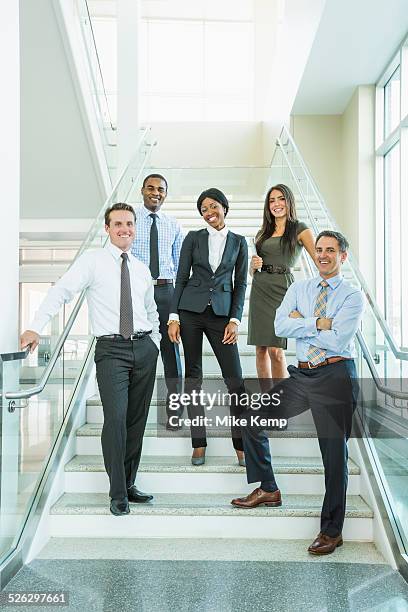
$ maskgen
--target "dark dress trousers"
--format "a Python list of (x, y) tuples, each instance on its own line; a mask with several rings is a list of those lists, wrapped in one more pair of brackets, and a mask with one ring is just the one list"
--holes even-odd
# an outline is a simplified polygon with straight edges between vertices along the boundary
[(355, 364), (353, 358), (313, 369), (300, 369), (292, 365), (288, 367), (289, 377), (276, 384), (269, 393), (279, 395), (280, 406), (273, 405), (243, 412), (241, 416), (246, 418), (247, 426), (242, 427), (248, 483), (262, 481), (270, 483), (277, 487), (271, 461), (269, 442), (265, 430), (271, 429), (271, 425), (264, 426), (260, 420), (290, 418), (310, 409), (315, 425), (325, 472), (325, 493), (321, 515), (321, 532), (334, 538), (341, 534), (345, 516), (348, 475), (348, 457), (347, 442), (351, 434), (353, 414), (356, 406), (359, 389)]
[[(170, 311), (180, 315), (181, 333), (185, 358), (185, 393), (201, 389), (203, 379), (202, 364), (202, 351), (203, 333), (207, 337), (221, 369), (223, 378), (229, 393), (238, 395), (244, 391), (241, 367), (237, 345), (222, 344), (225, 328), (231, 318), (241, 320), (247, 283), (248, 259), (248, 251), (246, 241), (244, 237), (229, 231), (221, 261), (217, 269), (213, 271), (209, 262), (209, 235), (206, 229), (189, 232), (183, 243), (172, 304)], [(206, 432), (204, 427), (191, 427), (193, 447), (206, 447)], [(234, 446), (238, 451), (243, 449), (241, 434), (239, 427), (232, 427), (232, 437)], [(204, 416), (204, 407), (190, 404), (188, 408), (189, 417)], [(233, 401), (230, 407), (231, 414), (236, 414), (238, 408)]]
[[(159, 316), (159, 330), (161, 335), (160, 348), (160, 352), (163, 365), (167, 392), (166, 403), (166, 410), (167, 416), (181, 415), (183, 411), (182, 407), (176, 412), (169, 410), (169, 399), (170, 395), (180, 393), (182, 388), (182, 373), (181, 362), (178, 345), (170, 341), (167, 330), (167, 323), (169, 318), (170, 308), (174, 292), (174, 288), (172, 284), (164, 284), (154, 286), (154, 296)], [(159, 415), (159, 406), (157, 409)]]
[(101, 439), (105, 466), (110, 482), (109, 494), (112, 499), (121, 500), (127, 496), (127, 491), (134, 483), (141, 456), (143, 437), (155, 381), (156, 365), (159, 349), (148, 334), (142, 338), (136, 340), (102, 337), (97, 340), (95, 351), (96, 375), (104, 413), (104, 421)]

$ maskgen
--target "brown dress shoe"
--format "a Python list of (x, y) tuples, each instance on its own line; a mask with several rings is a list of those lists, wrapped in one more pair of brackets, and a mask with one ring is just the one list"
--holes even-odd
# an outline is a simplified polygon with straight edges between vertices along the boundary
[(310, 554), (319, 555), (324, 555), (332, 553), (338, 547), (343, 545), (343, 540), (341, 534), (335, 537), (331, 537), (325, 534), (319, 533), (313, 543), (309, 546), (308, 551)]
[(231, 502), (232, 505), (242, 508), (254, 508), (258, 506), (264, 505), (270, 507), (277, 507), (282, 505), (281, 494), (279, 490), (273, 492), (269, 492), (265, 491), (260, 488), (256, 488), (255, 490), (245, 497), (233, 499)]

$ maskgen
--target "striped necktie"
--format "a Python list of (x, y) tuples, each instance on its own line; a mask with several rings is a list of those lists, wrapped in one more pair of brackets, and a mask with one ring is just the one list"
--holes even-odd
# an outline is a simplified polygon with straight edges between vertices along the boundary
[[(314, 316), (321, 318), (326, 316), (327, 297), (328, 291), (328, 283), (323, 280), (320, 283), (321, 288), (316, 300), (314, 311)], [(317, 365), (322, 362), (326, 359), (326, 350), (320, 348), (313, 345), (310, 345), (308, 349), (307, 356), (307, 360), (313, 365)]]
[(120, 302), (120, 311), (119, 334), (123, 336), (125, 339), (129, 339), (133, 332), (133, 312), (131, 290), (129, 269), (128, 268), (128, 254), (124, 252), (121, 255), (122, 260), (121, 269), (121, 279)]

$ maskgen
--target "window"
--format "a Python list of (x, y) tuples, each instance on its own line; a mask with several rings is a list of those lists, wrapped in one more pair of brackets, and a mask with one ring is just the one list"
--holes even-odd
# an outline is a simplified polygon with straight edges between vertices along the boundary
[(384, 138), (386, 138), (398, 125), (400, 121), (400, 66), (398, 66), (387, 83), (384, 88)]
[(401, 46), (398, 52), (387, 67), (377, 85), (376, 125), (377, 187), (377, 219), (378, 225), (377, 238), (379, 258), (377, 264), (377, 299), (382, 304), (386, 319), (396, 343), (404, 350), (408, 350), (408, 324), (406, 320), (406, 314), (408, 310), (408, 267), (405, 262), (405, 235), (408, 222), (408, 206), (407, 202), (408, 190), (408, 122), (408, 84), (407, 79), (408, 69), (407, 62), (408, 38)]
[(403, 256), (401, 249), (401, 225), (400, 172), (400, 146), (398, 142), (384, 157), (384, 237), (385, 255), (384, 259), (385, 283), (385, 308), (386, 318), (394, 338), (400, 346), (402, 342), (401, 327), (402, 316), (401, 303), (402, 264)]
[(181, 120), (185, 121), (226, 120), (252, 120), (254, 113), (253, 95), (254, 87), (254, 22), (190, 20), (161, 20), (145, 18), (141, 24), (140, 49), (139, 56), (140, 60), (141, 118), (142, 122)]

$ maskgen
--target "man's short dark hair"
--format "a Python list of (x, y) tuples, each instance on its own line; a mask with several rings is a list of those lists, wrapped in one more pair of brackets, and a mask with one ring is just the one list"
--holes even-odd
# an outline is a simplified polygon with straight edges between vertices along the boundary
[(229, 208), (229, 204), (227, 199), (223, 192), (216, 188), (209, 188), (201, 193), (197, 201), (197, 209), (202, 217), (201, 208), (202, 204), (205, 199), (209, 198), (214, 200), (221, 204), (225, 211), (225, 216), (227, 215)]
[(132, 213), (134, 217), (135, 223), (136, 221), (136, 217), (135, 212), (132, 206), (128, 204), (124, 203), (115, 203), (110, 207), (106, 209), (105, 214), (105, 225), (109, 226), (110, 222), (110, 214), (112, 211), (121, 210), (128, 211)]
[(164, 176), (160, 175), (162, 174), (153, 173), (146, 176), (143, 181), (142, 188), (143, 189), (148, 179), (152, 178), (156, 178), (161, 180), (165, 183), (166, 187), (166, 193), (168, 190), (168, 185), (167, 181)]
[(349, 244), (346, 238), (339, 232), (331, 230), (324, 230), (318, 234), (315, 243), (316, 246), (320, 238), (324, 237), (328, 237), (335, 238), (337, 241), (339, 246), (340, 252), (346, 252), (349, 248)]

